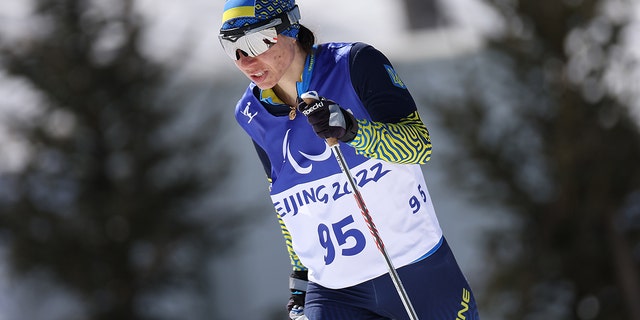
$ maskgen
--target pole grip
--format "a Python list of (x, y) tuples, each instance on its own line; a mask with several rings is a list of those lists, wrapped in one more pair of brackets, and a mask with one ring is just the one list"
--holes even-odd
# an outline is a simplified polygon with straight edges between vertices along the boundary
[(318, 100), (313, 98), (307, 97), (302, 98), (303, 101), (308, 105), (309, 105), (317, 101), (320, 101)]
[[(302, 95), (305, 97), (301, 99), (305, 102), (305, 103), (309, 105), (314, 103), (318, 101), (317, 99), (308, 97), (312, 95), (306, 95), (308, 96)], [(339, 144), (337, 143), (339, 143), (337, 138), (327, 138), (326, 141), (329, 146), (332, 147)]]

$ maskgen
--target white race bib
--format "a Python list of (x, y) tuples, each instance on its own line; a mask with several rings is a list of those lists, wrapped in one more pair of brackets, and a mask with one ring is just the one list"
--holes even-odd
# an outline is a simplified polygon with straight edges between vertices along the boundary
[[(374, 240), (358, 206), (344, 174), (338, 173), (318, 180), (297, 185), (272, 196), (276, 211), (282, 218), (292, 237), (293, 247), (300, 260), (309, 270), (310, 280), (328, 288), (344, 288), (372, 279), (388, 272), (388, 267)], [(366, 205), (395, 267), (402, 267), (418, 259), (439, 243), (442, 235), (421, 170), (419, 165), (403, 165), (370, 159), (351, 170)]]

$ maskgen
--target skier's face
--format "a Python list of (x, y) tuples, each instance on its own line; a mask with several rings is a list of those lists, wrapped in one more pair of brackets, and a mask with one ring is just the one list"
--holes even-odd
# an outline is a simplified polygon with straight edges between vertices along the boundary
[(235, 61), (236, 66), (252, 81), (261, 89), (269, 89), (274, 87), (281, 79), (290, 67), (294, 59), (296, 51), (296, 44), (295, 39), (283, 35), (279, 35), (277, 43), (275, 44), (265, 52), (255, 57), (246, 56), (240, 53), (240, 58)]

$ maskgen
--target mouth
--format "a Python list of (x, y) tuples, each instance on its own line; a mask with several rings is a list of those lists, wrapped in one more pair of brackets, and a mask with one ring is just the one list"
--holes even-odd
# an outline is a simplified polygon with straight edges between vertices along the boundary
[(254, 81), (258, 81), (264, 78), (266, 74), (266, 72), (265, 71), (261, 71), (259, 72), (252, 73), (248, 76)]

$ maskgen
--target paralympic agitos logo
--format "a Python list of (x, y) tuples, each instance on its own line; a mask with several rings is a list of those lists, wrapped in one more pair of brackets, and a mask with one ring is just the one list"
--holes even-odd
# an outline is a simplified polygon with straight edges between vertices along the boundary
[[(313, 163), (309, 164), (308, 166), (304, 167), (298, 163), (291, 151), (290, 147), (290, 143), (289, 134), (291, 130), (290, 128), (286, 133), (283, 142), (283, 156), (291, 165), (297, 173), (302, 174), (308, 174), (312, 171), (313, 167)], [(313, 162), (320, 162), (325, 161), (331, 157), (331, 150), (328, 144), (325, 143), (325, 150), (321, 154), (313, 155), (305, 153), (299, 150), (296, 151), (303, 157)]]

